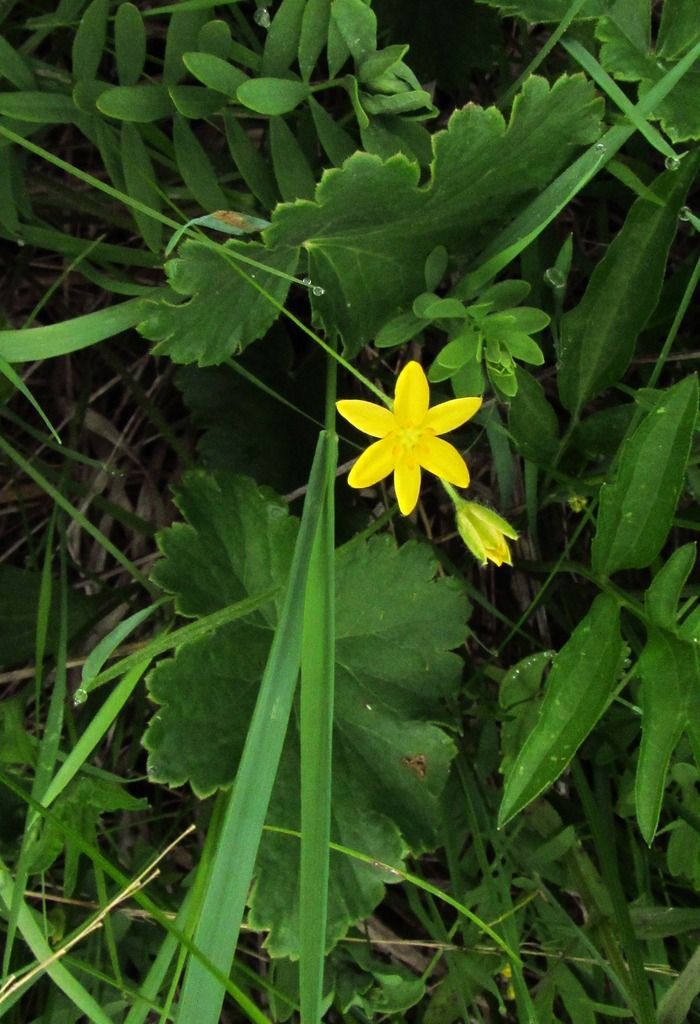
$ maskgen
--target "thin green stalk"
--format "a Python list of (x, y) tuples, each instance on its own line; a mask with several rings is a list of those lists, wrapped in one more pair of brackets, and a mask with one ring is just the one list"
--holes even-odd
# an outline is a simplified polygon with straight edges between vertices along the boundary
[[(55, 653), (56, 661), (55, 678), (38, 754), (36, 771), (32, 784), (32, 796), (36, 801), (41, 799), (48, 785), (56, 763), (63, 723), (67, 678), (66, 666), (68, 638), (67, 584), (65, 535), (61, 532), (60, 559), (59, 618), (59, 630)], [(8, 975), (10, 971), (12, 952), (21, 909), (22, 900), (31, 865), (31, 852), (39, 824), (39, 819), (36, 813), (30, 810), (26, 814), (25, 826), (16, 866), (16, 879), (13, 891), (13, 899), (9, 909), (6, 946), (3, 961), (3, 975)], [(41, 597), (48, 598), (38, 610), (38, 635), (42, 632), (48, 619), (51, 589), (46, 592), (42, 589)], [(50, 562), (50, 550), (48, 550), (44, 565), (44, 573)], [(49, 528), (48, 538), (50, 541), (53, 531)]]
[(625, 954), (626, 963), (622, 964), (623, 975), (627, 981), (629, 997), (633, 1007), (637, 1024), (656, 1024), (656, 1014), (639, 944), (630, 917), (628, 903), (623, 890), (619, 872), (619, 863), (615, 847), (612, 809), (610, 803), (608, 783), (600, 771), (596, 771), (595, 794), (590, 788), (578, 758), (574, 758), (572, 765), (573, 778), (584, 808), (595, 846), (602, 875), (611, 902), (614, 915), (614, 932)]
[[(132, 899), (141, 907), (168, 933), (202, 963), (205, 968), (231, 996), (249, 1019), (256, 1024), (272, 1024), (265, 1015), (245, 993), (209, 960), (188, 935), (181, 931), (160, 908), (143, 890), (137, 888), (132, 894)], [(103, 869), (106, 874), (123, 890), (133, 888), (133, 881), (114, 865), (95, 847), (84, 839), (82, 834), (31, 797), (14, 779), (0, 768), (0, 783), (21, 799), (39, 815), (47, 820), (63, 835), (69, 838), (78, 850)], [(9, 873), (0, 859), (0, 899), (5, 900), (5, 894), (11, 891), (11, 885), (5, 886), (6, 879), (10, 884)], [(33, 948), (23, 929), (23, 916), (21, 911), (19, 928), (29, 945)], [(0, 995), (0, 1005), (5, 1001)], [(29, 911), (23, 901), (23, 907)]]
[(522, 85), (537, 69), (546, 58), (565, 33), (584, 4), (587, 0), (573, 0), (561, 21), (543, 46), (524, 70), (511, 85), (499, 100), (497, 105), (502, 110), (507, 107)]
[[(329, 849), (370, 865), (382, 873), (388, 873), (396, 880), (407, 881), (433, 896), (439, 901), (451, 907), (478, 927), (480, 931), (489, 936), (503, 953), (512, 961), (522, 964), (519, 956), (494, 930), (491, 926), (484, 921), (463, 904), (442, 890), (401, 867), (396, 867), (377, 860), (371, 855), (331, 841)], [(266, 825), (265, 830), (298, 839), (302, 837), (299, 831), (278, 826)]]
[(148, 662), (158, 655), (185, 643), (190, 643), (208, 634), (212, 634), (218, 629), (232, 621), (250, 614), (254, 610), (268, 603), (280, 589), (276, 587), (262, 593), (227, 606), (169, 633), (162, 634), (91, 679), (83, 678), (83, 687), (86, 695), (105, 683), (121, 675), (144, 662)]
[(301, 772), (300, 929), (300, 956), (299, 967), (301, 1024), (319, 1024), (322, 1012), (328, 890), (332, 784), (332, 746), (335, 658), (335, 546), (334, 493), (337, 446), (334, 430), (336, 387), (336, 363), (327, 359), (326, 427), (329, 437), (329, 456), (327, 460), (325, 497), (312, 554), (304, 606), (301, 672), (300, 729)]
[[(287, 730), (301, 659), (303, 610), (310, 560), (326, 489), (329, 436), (323, 431), (317, 445), (283, 605), (224, 820), (219, 847), (195, 936), (196, 945), (223, 975), (231, 969), (265, 818)], [(184, 982), (177, 1017), (178, 1024), (218, 1024), (225, 991), (219, 979), (198, 960), (190, 960)]]

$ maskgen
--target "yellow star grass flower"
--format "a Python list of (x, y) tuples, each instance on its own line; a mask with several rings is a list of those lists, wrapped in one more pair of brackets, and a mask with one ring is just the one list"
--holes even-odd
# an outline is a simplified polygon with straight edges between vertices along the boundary
[(429, 388), (427, 378), (419, 363), (411, 360), (401, 371), (396, 384), (393, 410), (362, 400), (342, 400), (337, 403), (338, 412), (354, 426), (365, 433), (380, 439), (369, 446), (356, 461), (348, 477), (350, 487), (362, 489), (373, 485), (393, 472), (395, 489), (401, 514), (409, 515), (417, 504), (421, 481), (421, 467), (458, 487), (466, 488), (469, 483), (469, 472), (465, 461), (456, 449), (438, 436), (455, 429), (471, 418), (481, 408), (481, 397), (458, 398), (429, 408)]
[(489, 559), (499, 566), (503, 564), (512, 565), (511, 553), (505, 538), (517, 539), (518, 534), (509, 523), (495, 512), (477, 503), (457, 498), (456, 504), (456, 518), (458, 530), (465, 544), (484, 567)]

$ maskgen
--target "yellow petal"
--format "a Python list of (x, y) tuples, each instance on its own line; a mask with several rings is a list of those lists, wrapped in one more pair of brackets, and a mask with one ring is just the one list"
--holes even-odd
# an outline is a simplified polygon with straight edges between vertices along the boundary
[(421, 465), (430, 472), (454, 485), (464, 488), (468, 486), (470, 477), (466, 463), (460, 454), (451, 444), (437, 437), (427, 437), (415, 448), (415, 453)]
[(372, 444), (363, 452), (355, 463), (348, 477), (348, 483), (351, 487), (360, 489), (371, 486), (388, 475), (394, 467), (395, 463), (394, 452), (395, 442), (394, 438), (384, 438)]
[(402, 459), (397, 463), (394, 474), (394, 482), (397, 499), (401, 513), (405, 516), (409, 515), (414, 509), (417, 503), (420, 489), (421, 477), (420, 467), (414, 458)]
[(389, 409), (376, 404), (360, 400), (341, 400), (336, 403), (336, 407), (339, 413), (355, 427), (365, 433), (378, 438), (384, 438), (394, 427), (394, 417)]
[(428, 411), (429, 401), (429, 385), (422, 367), (415, 361), (409, 361), (401, 372), (396, 383), (394, 406), (394, 415), (398, 425), (404, 427), (416, 427), (421, 425)]
[(446, 433), (455, 429), (474, 416), (482, 404), (482, 399), (478, 397), (469, 397), (456, 399), (439, 404), (429, 410), (423, 423), (424, 427), (434, 430), (437, 435)]

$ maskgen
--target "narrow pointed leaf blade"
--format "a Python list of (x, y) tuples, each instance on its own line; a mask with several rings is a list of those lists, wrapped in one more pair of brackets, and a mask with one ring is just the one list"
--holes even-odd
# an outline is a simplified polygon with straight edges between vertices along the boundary
[(504, 796), (499, 815), (500, 826), (510, 820), (558, 778), (608, 706), (621, 665), (624, 649), (619, 626), (619, 607), (609, 595), (599, 595), (570, 638), (554, 659), (538, 719), (507, 775)]

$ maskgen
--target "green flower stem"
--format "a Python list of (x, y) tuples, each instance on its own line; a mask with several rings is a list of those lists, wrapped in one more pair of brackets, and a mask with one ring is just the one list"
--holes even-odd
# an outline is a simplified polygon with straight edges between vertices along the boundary
[[(326, 352), (333, 359), (356, 378), (384, 404), (391, 409), (393, 404), (389, 397), (335, 350), (332, 345), (325, 341), (273, 296), (255, 280), (250, 278), (242, 269), (237, 266), (232, 253), (224, 248), (221, 251), (238, 273), (245, 277), (249, 284), (272, 303), (277, 309)], [(265, 266), (263, 268), (267, 273), (270, 269)]]

